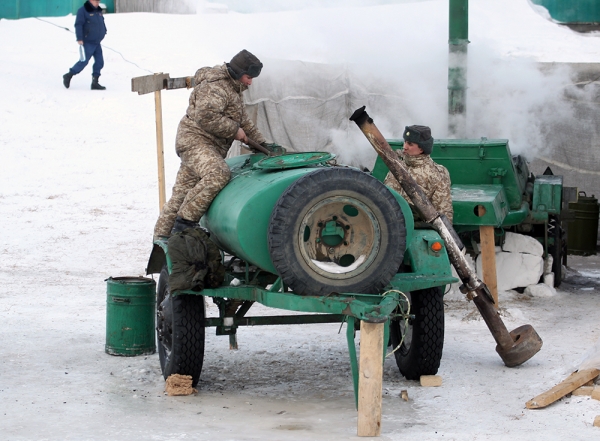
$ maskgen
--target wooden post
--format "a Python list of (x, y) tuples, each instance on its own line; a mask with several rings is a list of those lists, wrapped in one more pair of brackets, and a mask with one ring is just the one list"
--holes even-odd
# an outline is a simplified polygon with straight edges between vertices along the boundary
[[(157, 143), (158, 182), (159, 190), (159, 211), (161, 210), (166, 201), (165, 188), (164, 155), (162, 116), (161, 89), (169, 89), (169, 83), (170, 79), (169, 74), (158, 73), (141, 77), (132, 78), (132, 91), (136, 92), (140, 95), (152, 92), (155, 94), (156, 133)], [(183, 87), (179, 85), (173, 88), (185, 87), (185, 83)]]
[(497, 278), (495, 252), (494, 227), (490, 226), (480, 226), (480, 239), (482, 262), (482, 271), (483, 281), (487, 286), (494, 300), (494, 305), (497, 310), (498, 308), (498, 299)]
[(358, 408), (358, 419), (357, 436), (379, 436), (381, 431), (382, 391), (382, 386), (383, 366), (382, 357), (383, 353), (384, 323), (369, 323), (361, 320), (360, 331), (361, 336), (360, 342), (359, 381)]
[(164, 158), (163, 128), (162, 121), (162, 114), (161, 91), (157, 90), (155, 93), (155, 102), (156, 124), (157, 152), (158, 175), (159, 197), (159, 212), (166, 202), (165, 181)]

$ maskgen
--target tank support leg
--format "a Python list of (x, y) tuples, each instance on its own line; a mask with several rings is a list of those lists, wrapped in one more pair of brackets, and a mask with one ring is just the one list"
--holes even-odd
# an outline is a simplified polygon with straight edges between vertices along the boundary
[(349, 352), (351, 368), (352, 375), (353, 381), (353, 385), (355, 400), (355, 404), (358, 409), (358, 389), (359, 385), (358, 374), (358, 366), (356, 349), (355, 342), (355, 318), (351, 316), (346, 316), (347, 327), (346, 334)]
[(383, 370), (382, 355), (384, 347), (384, 333), (385, 323), (370, 323), (365, 321), (361, 321), (359, 384), (357, 436), (379, 436), (381, 432), (382, 398), (382, 382)]

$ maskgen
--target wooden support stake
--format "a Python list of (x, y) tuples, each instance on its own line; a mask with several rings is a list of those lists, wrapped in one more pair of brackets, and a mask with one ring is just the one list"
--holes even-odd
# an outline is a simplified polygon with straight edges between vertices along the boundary
[(158, 175), (159, 197), (159, 211), (161, 211), (166, 201), (165, 181), (164, 158), (163, 128), (162, 119), (162, 113), (161, 90), (155, 91), (155, 93), (156, 132), (157, 144), (157, 153)]
[(585, 369), (573, 373), (563, 381), (549, 390), (537, 396), (526, 403), (527, 408), (532, 409), (543, 408), (554, 402), (583, 385), (584, 384), (600, 375), (600, 370), (596, 369)]
[(162, 117), (161, 90), (167, 88), (170, 80), (169, 74), (159, 73), (152, 74), (141, 77), (132, 78), (132, 91), (136, 92), (140, 95), (155, 92), (155, 98), (156, 129), (157, 147), (158, 171), (159, 200), (159, 212), (162, 208), (166, 201), (165, 188), (164, 155)]
[(358, 419), (357, 436), (379, 436), (381, 431), (382, 391), (382, 387), (383, 365), (382, 361), (384, 330), (384, 323), (369, 323), (361, 320), (360, 331), (359, 391), (358, 398)]
[[(498, 308), (498, 298), (497, 279), (495, 253), (494, 226), (480, 226), (480, 235), (482, 263), (482, 271), (483, 281), (487, 286), (494, 300), (494, 305), (497, 310)], [(479, 215), (482, 216), (485, 212), (484, 207), (480, 206), (479, 209)]]

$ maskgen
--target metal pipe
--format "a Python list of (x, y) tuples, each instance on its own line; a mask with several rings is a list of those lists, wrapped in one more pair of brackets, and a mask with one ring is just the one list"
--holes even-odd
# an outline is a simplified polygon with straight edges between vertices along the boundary
[(468, 0), (450, 0), (449, 5), (449, 55), (448, 78), (448, 97), (449, 133), (460, 138), (466, 136), (466, 100), (467, 78), (467, 46), (469, 42), (468, 37)]
[(409, 173), (366, 112), (364, 106), (355, 111), (349, 119), (355, 122), (411, 199), (416, 210), (427, 223), (431, 224), (444, 240), (450, 261), (456, 270), (459, 277), (462, 282), (461, 291), (466, 294), (470, 293), (474, 298), (474, 302), (497, 343), (496, 350), (506, 365), (510, 367), (522, 364), (538, 352), (542, 345), (542, 340), (530, 325), (525, 325), (510, 333), (507, 329), (494, 307), (494, 300), (487, 286), (479, 279), (454, 238), (456, 234), (449, 222), (445, 223), (443, 218), (439, 214), (420, 187)]
[(248, 145), (252, 148), (268, 156), (273, 156), (273, 152), (270, 151), (266, 148), (249, 138), (248, 139)]

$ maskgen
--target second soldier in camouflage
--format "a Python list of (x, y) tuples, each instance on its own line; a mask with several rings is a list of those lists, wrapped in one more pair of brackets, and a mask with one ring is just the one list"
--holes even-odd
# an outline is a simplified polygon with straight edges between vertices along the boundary
[[(430, 128), (426, 126), (412, 125), (405, 128), (403, 133), (404, 147), (402, 151), (398, 151), (398, 155), (412, 177), (423, 190), (428, 198), (439, 213), (445, 215), (451, 223), (453, 216), (453, 211), (451, 195), (451, 184), (448, 170), (443, 166), (434, 162), (430, 156), (433, 146), (433, 141)], [(403, 189), (398, 180), (389, 172), (385, 179), (384, 184), (390, 187), (399, 193), (410, 205), (416, 218), (419, 218), (410, 199)]]

